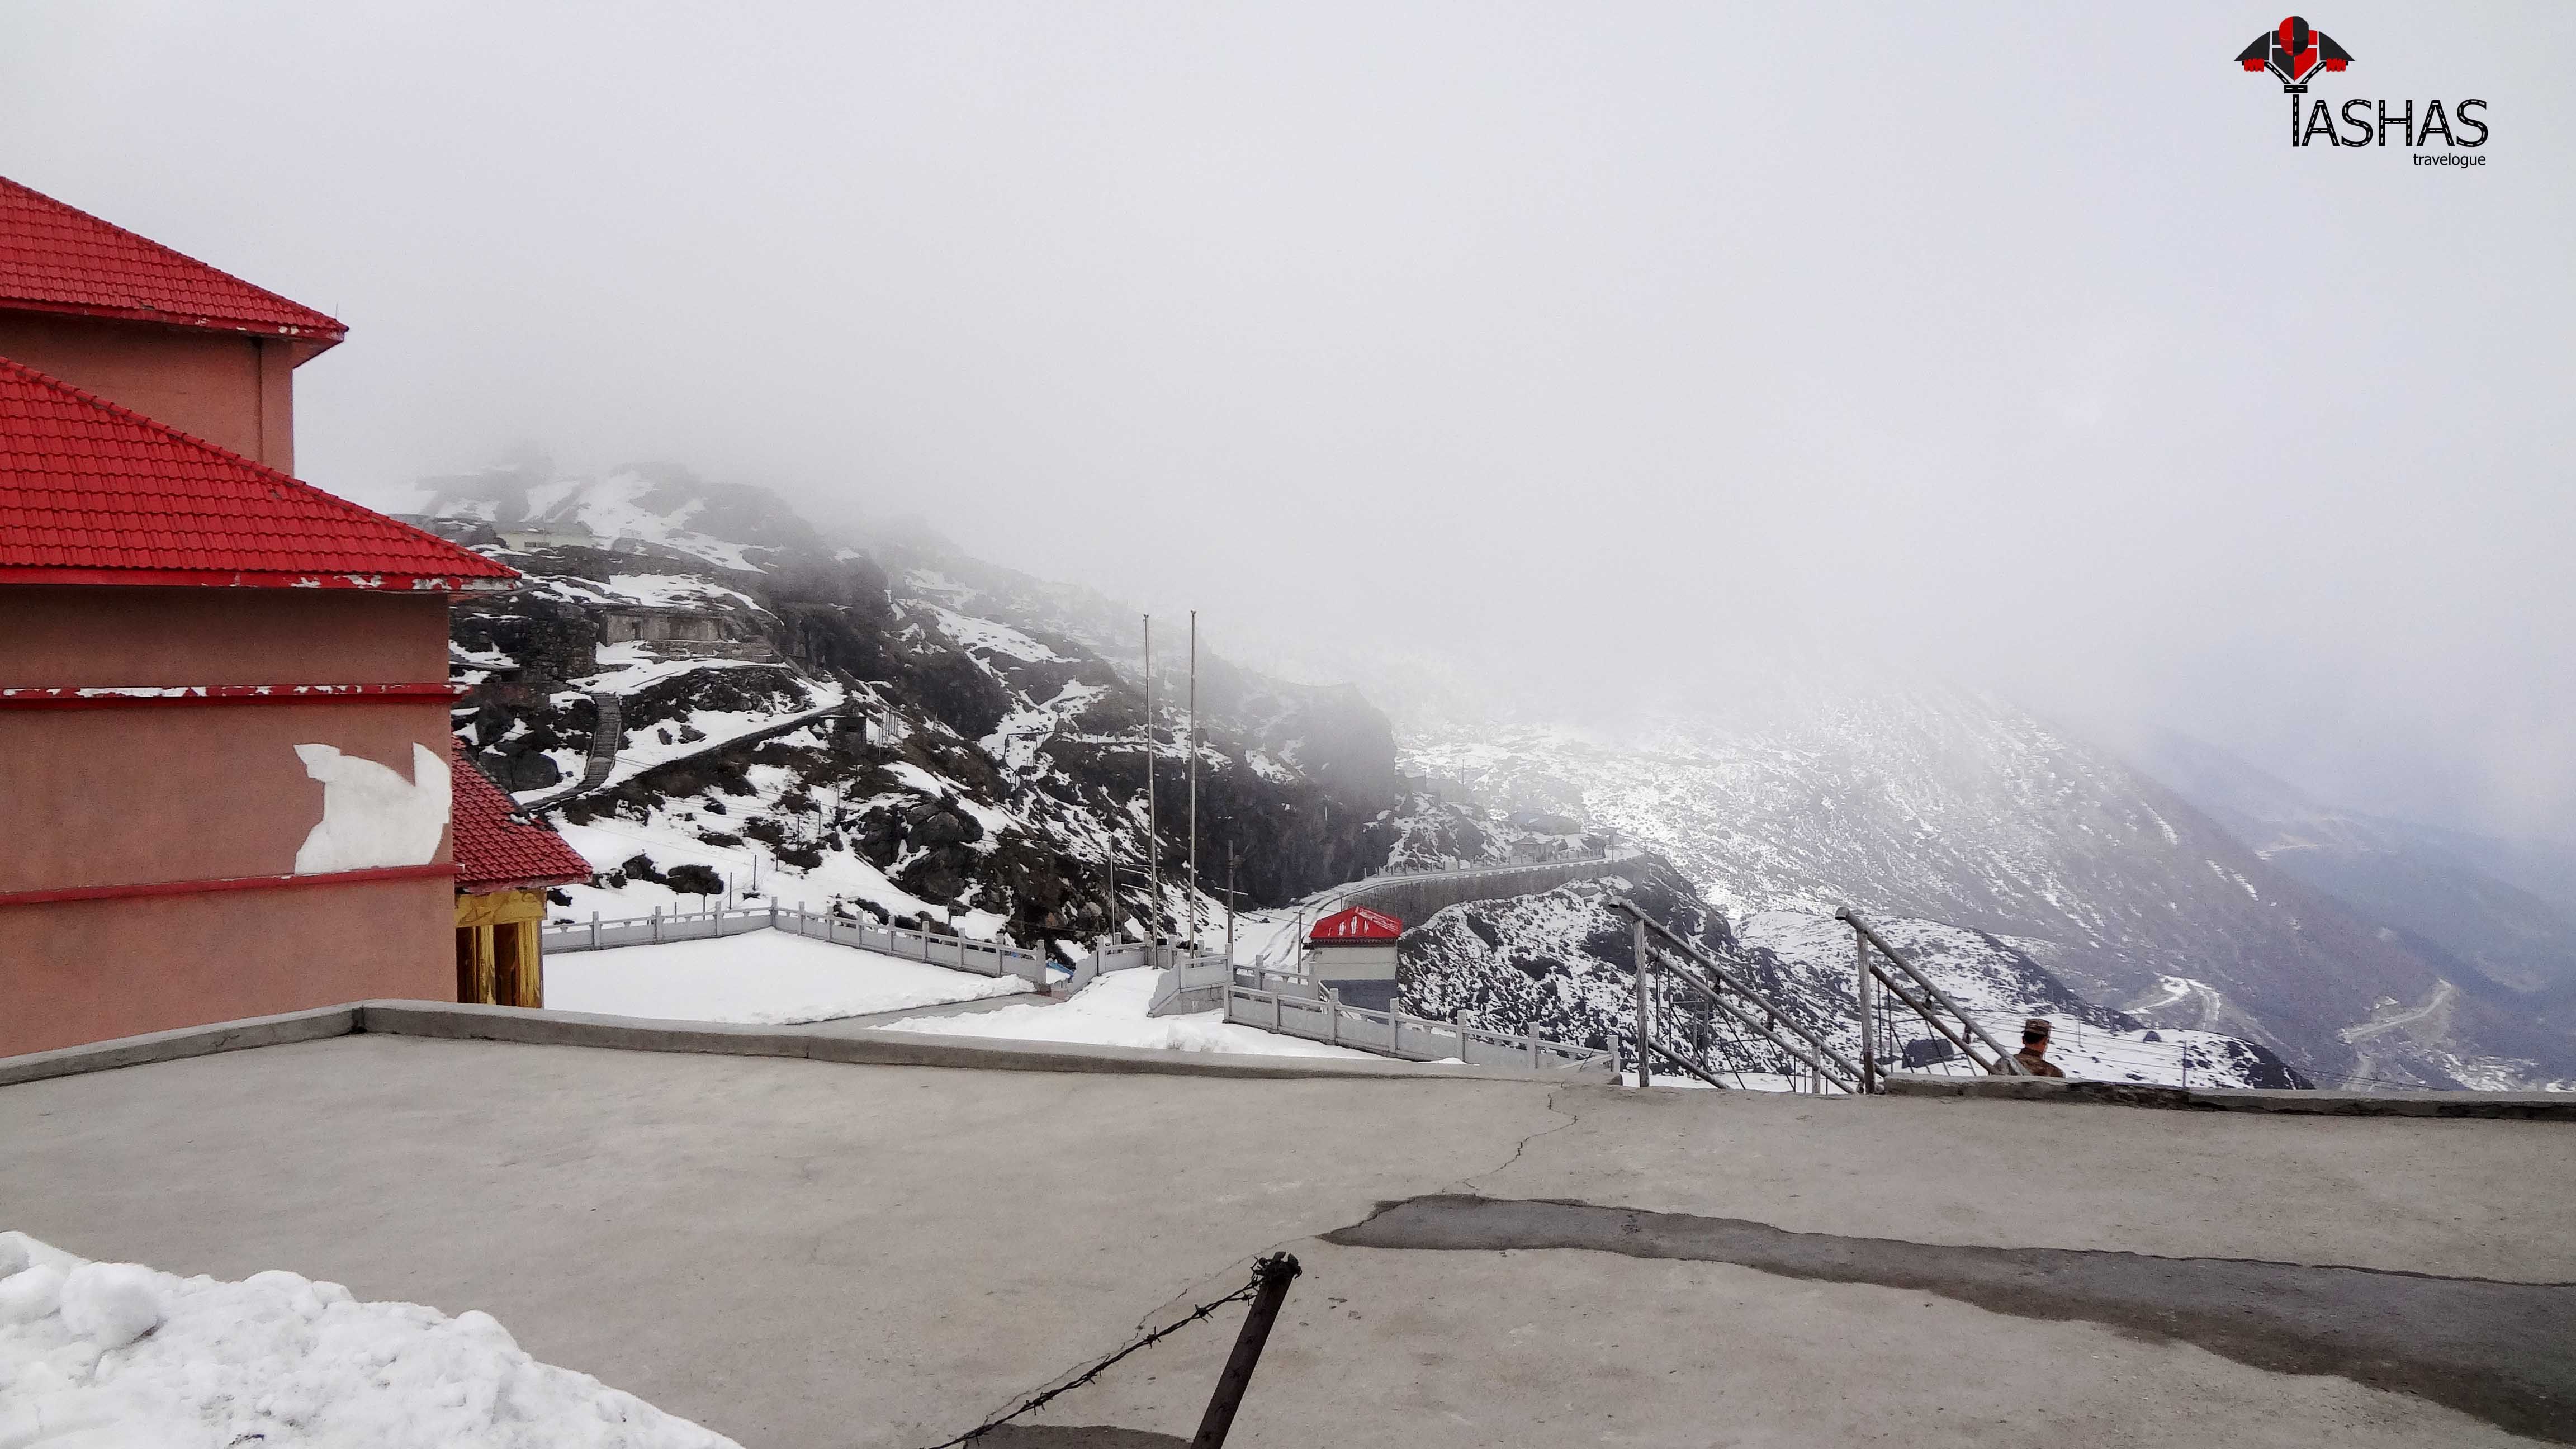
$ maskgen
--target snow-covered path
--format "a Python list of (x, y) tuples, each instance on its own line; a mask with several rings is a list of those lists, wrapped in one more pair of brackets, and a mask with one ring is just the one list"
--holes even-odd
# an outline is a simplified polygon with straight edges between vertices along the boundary
[(1336, 1058), (1368, 1060), (1370, 1054), (1229, 1023), (1216, 1011), (1152, 1018), (1146, 1014), (1160, 971), (1137, 969), (1102, 975), (1073, 998), (1058, 1005), (1021, 1004), (960, 1016), (915, 1018), (883, 1024), (886, 1030), (1177, 1051)]
[(1011, 995), (1030, 989), (1018, 976), (987, 977), (766, 929), (714, 939), (549, 955), (545, 961), (545, 1005), (551, 1009), (662, 1019), (747, 1024), (781, 1024), (811, 1022)]

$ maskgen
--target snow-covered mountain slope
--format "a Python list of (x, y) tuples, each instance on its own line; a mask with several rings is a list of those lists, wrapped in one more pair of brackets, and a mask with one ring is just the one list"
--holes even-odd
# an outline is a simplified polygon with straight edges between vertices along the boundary
[(1470, 781), (1487, 800), (1577, 814), (1660, 852), (1734, 918), (1781, 910), (1826, 918), (1839, 905), (2006, 937), (2082, 996), (2136, 1013), (2148, 1026), (2222, 1032), (2265, 1043), (2312, 1077), (2442, 1085), (2499, 1074), (2538, 1084), (2576, 1071), (2568, 1041), (2482, 999), (2376, 1034), (2366, 1052), (2344, 1033), (2433, 1001), (2445, 983), (2440, 961), (2275, 867), (2182, 799), (2102, 753), (1998, 699), (1932, 684), (1811, 693), (1750, 723), (1690, 715), (1616, 742), (1540, 725), (1452, 726), (1407, 738), (1407, 767)]
[(2497, 984), (2529, 993), (2576, 985), (2576, 914), (2498, 875), (2480, 862), (2512, 848), (2505, 842), (2480, 842), (2404, 822), (2331, 807), (2220, 749), (2178, 734), (2160, 733), (2131, 752), (2139, 767), (2200, 808), (2261, 857), (2292, 877), (2335, 897), (2363, 916), (2443, 950)]
[[(1571, 884), (1540, 895), (1451, 906), (1406, 934), (1402, 945), (1406, 1008), (1422, 1015), (1605, 1048), (1633, 1023), (1634, 928), (1607, 901), (1622, 894), (1735, 969), (1773, 1007), (1822, 1036), (1850, 1061), (1860, 1057), (1851, 931), (1836, 921), (1799, 911), (1759, 911), (1732, 931), (1664, 861), (1648, 854), (1621, 876)], [(2304, 1084), (2267, 1050), (2232, 1036), (2156, 1027), (2088, 1002), (2006, 940), (1929, 921), (1885, 919), (1872, 924), (1995, 1037), (2015, 1046), (2023, 1019), (2047, 1016), (2055, 1028), (2051, 1056), (2070, 1076), (2179, 1085), (2285, 1087)], [(1709, 1060), (1731, 1084), (1783, 1086), (1797, 1065), (1787, 1054), (1716, 1019), (1702, 1029)], [(1971, 1071), (1948, 1053), (1933, 1031), (1901, 1016), (1880, 1057), (1883, 1069), (1913, 1069)]]
[[(1044, 615), (1047, 597), (971, 587), (953, 576), (980, 567), (952, 558), (949, 573), (890, 572), (861, 550), (828, 544), (764, 491), (703, 484), (676, 469), (628, 468), (598, 479), (557, 479), (506, 469), (432, 485), (430, 525), (507, 559), (531, 580), (520, 592), (463, 606), (454, 615), (452, 674), (471, 689), (457, 711), (458, 734), (478, 762), (527, 802), (550, 801), (569, 838), (604, 871), (599, 884), (560, 892), (560, 914), (623, 914), (753, 892), (1030, 943), (1187, 920), (1189, 742), (1168, 688), (1149, 742), (1140, 681)], [(1222, 709), (1202, 709), (1197, 776), (1202, 922), (1214, 922), (1229, 868), (1247, 904), (1278, 903), (1381, 866), (1392, 834), (1393, 745), (1388, 723), (1353, 695), (1268, 685), (1202, 653), (1202, 703), (1213, 675)], [(605, 705), (614, 703), (618, 730), (601, 755), (606, 777), (583, 784)], [(1145, 872), (1156, 835), (1163, 872), (1159, 897)], [(1161, 783), (1149, 821), (1145, 784), (1149, 752)], [(1112, 862), (1118, 870), (1116, 920), (1108, 902)]]
[(596, 479), (558, 474), (546, 459), (539, 457), (471, 474), (425, 480), (410, 507), (415, 515), (480, 520), (501, 529), (550, 535), (546, 541), (589, 543), (606, 550), (700, 561), (739, 571), (767, 569), (788, 559), (826, 554), (820, 534), (772, 494), (755, 487), (706, 481), (686, 468), (668, 464), (633, 464)]
[[(1117, 928), (1190, 916), (1182, 630), (1157, 620), (1156, 811), (1147, 821), (1142, 629), (1132, 612), (1098, 595), (992, 566), (921, 530), (825, 538), (771, 494), (649, 465), (582, 480), (524, 467), (438, 481), (423, 493), (442, 531), (506, 556), (533, 579), (521, 594), (459, 607), (455, 676), (473, 686), (458, 723), (477, 759), (528, 801), (578, 790), (555, 808), (606, 884), (566, 892), (570, 912), (626, 912), (745, 889), (1030, 941), (1111, 930), (1106, 878), (1118, 866)], [(2541, 1083), (2576, 1076), (2576, 996), (2529, 1005), (2419, 937), (2357, 914), (2129, 767), (1996, 699), (1931, 685), (1817, 688), (1747, 665), (1723, 705), (1611, 740), (1540, 726), (1472, 722), (1410, 738), (1403, 770), (1389, 721), (1354, 690), (1271, 680), (1201, 649), (1198, 919), (1232, 868), (1243, 905), (1278, 904), (1387, 864), (1425, 865), (1586, 848), (1599, 827), (1658, 850), (1727, 916), (1789, 911), (1821, 919), (1846, 902), (1882, 918), (1938, 922), (2005, 941), (2082, 1001), (2135, 1014), (2144, 1028), (2222, 1033), (2261, 1042), (2319, 1081)], [(1469, 780), (1500, 810), (1432, 809), (1430, 783)], [(603, 704), (620, 713), (610, 749), (589, 758)], [(1165, 890), (1153, 897), (1142, 868), (1158, 852)]]

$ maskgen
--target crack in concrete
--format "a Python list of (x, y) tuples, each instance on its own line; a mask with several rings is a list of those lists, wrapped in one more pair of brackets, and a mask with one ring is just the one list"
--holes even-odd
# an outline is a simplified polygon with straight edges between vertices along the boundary
[(2523, 1435), (2576, 1445), (2576, 1283), (2522, 1283), (2371, 1269), (2211, 1258), (2166, 1258), (2115, 1251), (1955, 1246), (1791, 1231), (1754, 1221), (1559, 1201), (1436, 1195), (1385, 1203), (1363, 1222), (1322, 1235), (1327, 1244), (1384, 1249), (1489, 1251), (1552, 1248), (1615, 1252), (1638, 1258), (1727, 1263), (1791, 1278), (1926, 1291), (1996, 1312), (2034, 1319), (2096, 1322), (2142, 1337), (2184, 1342), (2270, 1372), (2337, 1375), (2369, 1387), (2411, 1393)]
[(1483, 1182), (1500, 1175), (1518, 1163), (1531, 1143), (1541, 1137), (1549, 1135), (1574, 1125), (1581, 1120), (1581, 1113), (1561, 1109), (1558, 1104), (1564, 1089), (1556, 1088), (1549, 1092), (1545, 1105), (1548, 1112), (1563, 1119), (1523, 1135), (1516, 1144), (1510, 1157), (1494, 1168), (1458, 1180), (1457, 1186), (1471, 1190), (1478, 1188)]

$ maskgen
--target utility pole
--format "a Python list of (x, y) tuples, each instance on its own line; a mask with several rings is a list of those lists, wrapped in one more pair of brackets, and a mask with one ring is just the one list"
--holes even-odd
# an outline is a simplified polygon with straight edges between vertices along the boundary
[(1198, 727), (1196, 712), (1196, 612), (1190, 610), (1188, 694), (1188, 872), (1190, 937), (1189, 951), (1196, 953), (1200, 946), (1200, 914), (1197, 817)]
[(1143, 615), (1144, 643), (1146, 771), (1147, 775), (1150, 910), (1149, 939), (1159, 946), (1162, 938), (1160, 925), (1162, 902), (1160, 894), (1159, 859), (1159, 824), (1156, 809), (1155, 780), (1155, 703), (1150, 614)]
[(1230, 967), (1233, 963), (1235, 948), (1236, 878), (1239, 861), (1239, 846), (1230, 840), (1228, 854), (1228, 870), (1226, 933), (1226, 957)]

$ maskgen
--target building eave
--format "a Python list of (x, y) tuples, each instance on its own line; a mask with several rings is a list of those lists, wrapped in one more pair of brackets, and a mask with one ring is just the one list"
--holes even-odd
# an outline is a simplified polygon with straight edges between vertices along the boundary
[(38, 565), (0, 565), (0, 585), (325, 589), (389, 593), (496, 594), (514, 591), (522, 582), (516, 574), (502, 578), (432, 574), (352, 573), (59, 567)]
[(332, 329), (174, 312), (148, 307), (118, 307), (34, 298), (0, 297), (0, 311), (66, 316), (137, 323), (193, 332), (219, 332), (264, 339), (274, 339), (301, 344), (296, 366), (346, 340), (346, 328)]

